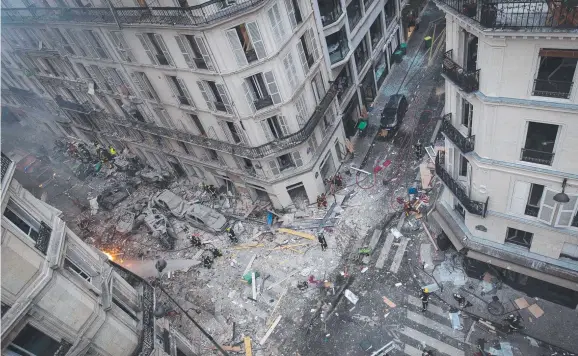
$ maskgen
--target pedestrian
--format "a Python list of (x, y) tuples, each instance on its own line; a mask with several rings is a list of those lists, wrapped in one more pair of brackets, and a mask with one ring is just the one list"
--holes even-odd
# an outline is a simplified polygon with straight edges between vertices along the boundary
[(323, 194), (317, 196), (317, 204), (318, 208), (325, 207), (327, 207), (327, 200), (326, 195), (325, 193), (321, 193)]
[(327, 248), (328, 247), (327, 242), (324, 236), (323, 232), (319, 232), (317, 235), (319, 243), (321, 244), (321, 247), (322, 251), (325, 251)]
[(427, 287), (422, 290), (421, 296), (422, 306), (422, 312), (424, 312), (427, 310), (428, 306), (430, 293)]

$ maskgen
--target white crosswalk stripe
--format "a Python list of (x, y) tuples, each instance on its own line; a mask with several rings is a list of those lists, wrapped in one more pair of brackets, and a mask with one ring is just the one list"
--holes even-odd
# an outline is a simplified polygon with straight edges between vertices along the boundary
[(387, 236), (386, 240), (383, 246), (375, 266), (379, 269), (383, 268), (392, 246), (394, 240), (394, 236), (390, 231)]
[[(411, 356), (421, 356), (424, 348), (428, 349), (452, 356), (465, 356), (465, 352), (458, 348), (440, 340), (439, 334), (449, 337), (461, 343), (465, 341), (465, 333), (461, 331), (453, 329), (449, 317), (448, 311), (430, 302), (426, 313), (412, 311), (422, 307), (421, 299), (412, 295), (407, 295), (408, 308), (406, 310), (406, 317), (408, 321), (418, 324), (418, 327), (405, 327), (401, 333), (414, 340), (403, 345), (402, 349), (405, 354)], [(432, 314), (443, 318), (444, 321), (438, 321), (433, 318)], [(443, 319), (435, 318), (439, 320)]]
[(394, 259), (390, 267), (390, 272), (397, 273), (401, 265), (406, 248), (408, 244), (409, 240), (407, 237), (402, 237), (394, 258)]
[(465, 356), (465, 352), (425, 334), (412, 328), (405, 326), (401, 332), (403, 334), (417, 341), (437, 350), (450, 356)]

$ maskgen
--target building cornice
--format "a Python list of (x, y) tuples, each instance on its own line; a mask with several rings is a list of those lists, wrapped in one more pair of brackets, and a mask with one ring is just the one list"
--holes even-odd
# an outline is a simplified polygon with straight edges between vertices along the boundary
[(479, 91), (477, 91), (473, 94), (483, 103), (489, 105), (499, 105), (521, 107), (531, 108), (543, 110), (554, 110), (574, 113), (578, 111), (578, 104), (567, 102), (568, 103), (561, 102), (537, 100), (504, 97), (488, 96)]

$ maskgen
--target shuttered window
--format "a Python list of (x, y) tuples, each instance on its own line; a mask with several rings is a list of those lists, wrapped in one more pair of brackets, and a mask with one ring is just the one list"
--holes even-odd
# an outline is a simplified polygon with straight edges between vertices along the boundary
[(211, 95), (210, 89), (209, 89), (207, 84), (203, 81), (197, 81), (197, 83), (203, 97), (207, 104), (207, 106), (210, 110), (214, 111), (215, 109), (214, 101)]
[(255, 22), (250, 22), (246, 24), (251, 41), (256, 53), (258, 59), (263, 59), (267, 55), (264, 43), (262, 39), (258, 24)]
[(282, 45), (282, 43), (285, 38), (286, 34), (281, 16), (279, 6), (276, 2), (267, 12), (270, 24), (273, 30), (274, 37), (279, 49)]
[(135, 59), (131, 50), (124, 38), (122, 32), (118, 31), (110, 31), (109, 34), (112, 43), (114, 44), (116, 51), (121, 59), (126, 62), (135, 62)]
[(237, 34), (237, 30), (234, 28), (226, 31), (226, 36), (230, 45), (236, 60), (237, 64), (241, 67), (245, 66), (248, 64), (243, 47)]
[(281, 103), (281, 97), (279, 93), (278, 87), (276, 83), (274, 74), (272, 71), (268, 71), (263, 73), (266, 81), (269, 92), (274, 104), (278, 104)]
[(286, 76), (289, 82), (292, 89), (296, 89), (298, 81), (297, 73), (295, 65), (293, 56), (291, 52), (289, 52), (285, 57), (283, 60), (284, 67)]

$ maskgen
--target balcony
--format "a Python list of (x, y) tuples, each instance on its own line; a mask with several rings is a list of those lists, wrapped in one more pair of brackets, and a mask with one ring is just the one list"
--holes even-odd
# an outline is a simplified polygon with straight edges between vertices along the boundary
[(78, 79), (73, 79), (61, 77), (42, 75), (44, 74), (38, 74), (36, 77), (42, 84), (54, 87), (64, 86), (68, 89), (75, 91), (87, 93), (88, 89), (88, 84), (82, 80)]
[(574, 1), (545, 0), (502, 1), (496, 0), (436, 0), (437, 3), (443, 4), (453, 9), (459, 13), (477, 22), (486, 28), (495, 29), (522, 29), (537, 30), (549, 28), (564, 29), (575, 29), (578, 25), (578, 7)]
[(329, 25), (333, 23), (338, 20), (341, 16), (343, 12), (340, 1), (336, 0), (318, 0), (319, 8), (322, 24), (324, 27)]
[(62, 108), (66, 110), (74, 111), (82, 113), (88, 113), (92, 111), (93, 110), (86, 105), (85, 105), (65, 100), (60, 96), (56, 96), (55, 99), (56, 103)]
[(436, 157), (435, 166), (436, 176), (437, 174), (447, 187), (469, 213), (483, 217), (485, 217), (487, 209), (488, 198), (485, 203), (472, 200), (468, 195), (460, 183), (457, 182), (444, 168), (444, 157), (439, 154)]
[(466, 71), (460, 66), (452, 59), (453, 51), (454, 50), (450, 50), (445, 53), (444, 58), (442, 65), (442, 73), (446, 75), (449, 79), (461, 88), (461, 89), (467, 93), (470, 93), (479, 90), (479, 74), (480, 70), (469, 72)]
[(260, 110), (262, 109), (273, 105), (273, 101), (271, 96), (266, 96), (266, 97), (255, 100), (254, 103), (256, 110)]
[(459, 130), (452, 125), (451, 120), (451, 113), (445, 115), (442, 119), (441, 132), (448, 138), (458, 147), (463, 154), (474, 151), (475, 136), (468, 137), (464, 137)]
[(250, 147), (238, 144), (234, 144), (184, 132), (161, 127), (151, 123), (134, 120), (128, 120), (123, 117), (116, 116), (112, 119), (110, 114), (94, 111), (92, 114), (95, 120), (105, 120), (112, 123), (144, 131), (155, 135), (159, 135), (187, 142), (206, 148), (250, 159), (259, 159), (276, 153), (282, 150), (293, 148), (308, 140), (315, 129), (326, 114), (331, 104), (334, 100), (338, 92), (338, 87), (335, 81), (325, 95), (307, 122), (301, 130), (257, 147)]
[(548, 152), (523, 148), (521, 150), (521, 156), (520, 160), (522, 161), (534, 163), (551, 166), (554, 156), (554, 152)]
[(534, 83), (534, 87), (532, 95), (536, 96), (568, 99), (572, 90), (573, 82), (561, 81), (556, 81), (539, 79), (535, 79)]
[(52, 23), (57, 22), (117, 24), (115, 14), (119, 24), (179, 25), (198, 26), (206, 25), (232, 17), (265, 2), (265, 0), (238, 0), (233, 3), (223, 0), (212, 0), (202, 4), (186, 7), (133, 7), (103, 8), (40, 8), (36, 7), (24, 8), (3, 8), (1, 18), (3, 23)]
[(344, 59), (348, 55), (349, 51), (348, 41), (345, 32), (344, 27), (341, 30), (337, 32), (326, 37), (326, 41), (330, 59), (332, 65)]

